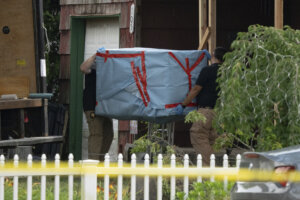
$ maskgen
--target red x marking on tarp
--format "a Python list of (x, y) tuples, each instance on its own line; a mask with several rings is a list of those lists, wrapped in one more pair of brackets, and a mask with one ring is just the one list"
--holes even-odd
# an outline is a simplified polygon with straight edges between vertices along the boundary
[[(200, 63), (203, 59), (205, 55), (204, 51), (190, 68), (189, 63), (189, 58), (185, 58), (186, 63), (186, 67), (184, 66), (174, 54), (175, 53), (169, 52), (169, 54), (180, 66), (183, 70), (188, 76), (189, 86), (189, 92), (192, 88), (191, 72), (200, 64)], [(166, 104), (165, 106), (166, 110), (168, 108), (173, 108), (180, 104), (181, 103), (177, 103), (173, 104)], [(191, 103), (186, 106), (193, 107), (197, 105), (195, 103)]]

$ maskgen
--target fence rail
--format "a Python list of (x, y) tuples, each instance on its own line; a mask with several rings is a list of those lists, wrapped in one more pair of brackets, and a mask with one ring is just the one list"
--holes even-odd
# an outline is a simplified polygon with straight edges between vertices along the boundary
[(157, 199), (160, 200), (163, 198), (163, 178), (170, 178), (170, 200), (175, 199), (176, 189), (176, 179), (183, 179), (183, 190), (187, 198), (189, 191), (189, 182), (191, 177), (195, 177), (198, 182), (202, 182), (202, 178), (210, 178), (210, 181), (215, 181), (215, 178), (223, 179), (224, 184), (224, 188), (227, 188), (228, 180), (228, 176), (236, 176), (240, 165), (241, 156), (237, 154), (235, 167), (229, 167), (228, 158), (226, 154), (223, 157), (223, 167), (220, 168), (215, 166), (215, 155), (211, 155), (210, 167), (203, 167), (201, 154), (197, 156), (197, 166), (193, 167), (189, 167), (189, 157), (186, 153), (184, 157), (183, 166), (176, 166), (176, 155), (171, 156), (169, 165), (163, 165), (163, 156), (159, 154), (157, 160), (157, 164), (150, 166), (150, 158), (148, 154), (145, 155), (143, 165), (137, 165), (136, 159), (136, 155), (132, 153), (130, 165), (124, 164), (122, 154), (119, 154), (117, 163), (111, 163), (109, 155), (107, 153), (103, 164), (95, 160), (85, 160), (74, 163), (72, 154), (69, 155), (68, 162), (61, 162), (58, 153), (54, 162), (47, 162), (45, 155), (42, 155), (40, 163), (33, 162), (31, 155), (28, 155), (27, 163), (19, 162), (19, 157), (15, 154), (13, 163), (5, 162), (5, 158), (2, 154), (0, 157), (0, 200), (4, 200), (5, 182), (5, 178), (10, 177), (13, 179), (13, 199), (18, 200), (19, 177), (27, 178), (27, 200), (32, 200), (32, 193), (33, 177), (40, 177), (40, 200), (46, 200), (46, 187), (47, 177), (54, 176), (54, 199), (58, 200), (60, 196), (60, 180), (61, 176), (68, 176), (68, 199), (72, 200), (74, 195), (74, 176), (81, 176), (81, 199), (88, 200), (97, 200), (97, 189), (98, 177), (103, 176), (104, 180), (104, 200), (109, 200), (109, 190), (111, 177), (117, 177), (117, 199), (122, 200), (123, 196), (124, 177), (130, 177), (130, 196), (131, 200), (135, 200), (137, 193), (137, 176), (143, 177), (143, 199), (148, 200), (150, 195), (149, 187), (151, 178), (156, 177), (156, 191)]

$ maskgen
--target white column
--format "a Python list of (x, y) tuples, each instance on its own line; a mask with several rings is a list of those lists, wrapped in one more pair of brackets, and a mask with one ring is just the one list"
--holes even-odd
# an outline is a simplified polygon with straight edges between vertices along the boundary
[(91, 172), (95, 172), (97, 169), (97, 164), (100, 162), (97, 160), (83, 160), (82, 162), (82, 166), (84, 173), (81, 177), (81, 199), (84, 200), (96, 200), (97, 198), (97, 174)]

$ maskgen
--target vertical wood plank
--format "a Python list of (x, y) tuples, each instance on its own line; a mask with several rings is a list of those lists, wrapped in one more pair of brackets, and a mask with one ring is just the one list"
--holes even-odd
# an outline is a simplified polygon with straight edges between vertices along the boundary
[(284, 18), (283, 13), (284, 15), (283, 10), (284, 0), (275, 0), (274, 5), (274, 11), (275, 9), (274, 16), (274, 24), (275, 28), (280, 29), (284, 28), (283, 27), (283, 16)]
[[(203, 39), (205, 31), (207, 27), (207, 0), (199, 0), (199, 45), (198, 49), (200, 50), (202, 48), (201, 45), (200, 45)], [(204, 45), (203, 48), (207, 48), (207, 45)]]
[(216, 0), (209, 0), (209, 26), (211, 30), (210, 37), (208, 41), (209, 48), (209, 52), (212, 54), (214, 49), (216, 48)]

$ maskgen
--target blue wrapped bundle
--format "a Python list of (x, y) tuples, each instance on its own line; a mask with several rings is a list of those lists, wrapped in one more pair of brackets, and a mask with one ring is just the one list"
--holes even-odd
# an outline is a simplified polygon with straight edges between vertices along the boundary
[(179, 116), (174, 113), (174, 109), (178, 104), (182, 102), (195, 83), (198, 76), (203, 67), (205, 67), (210, 56), (206, 50), (174, 50), (141, 48), (134, 48), (106, 50), (101, 48), (97, 51), (96, 62), (96, 71), (97, 75), (96, 92), (96, 100), (97, 102), (95, 111), (97, 115), (107, 116), (113, 118), (124, 120), (143, 120), (158, 123), (164, 123), (176, 120), (183, 119), (184, 115), (196, 108), (196, 104), (192, 103), (186, 107), (182, 116)]

